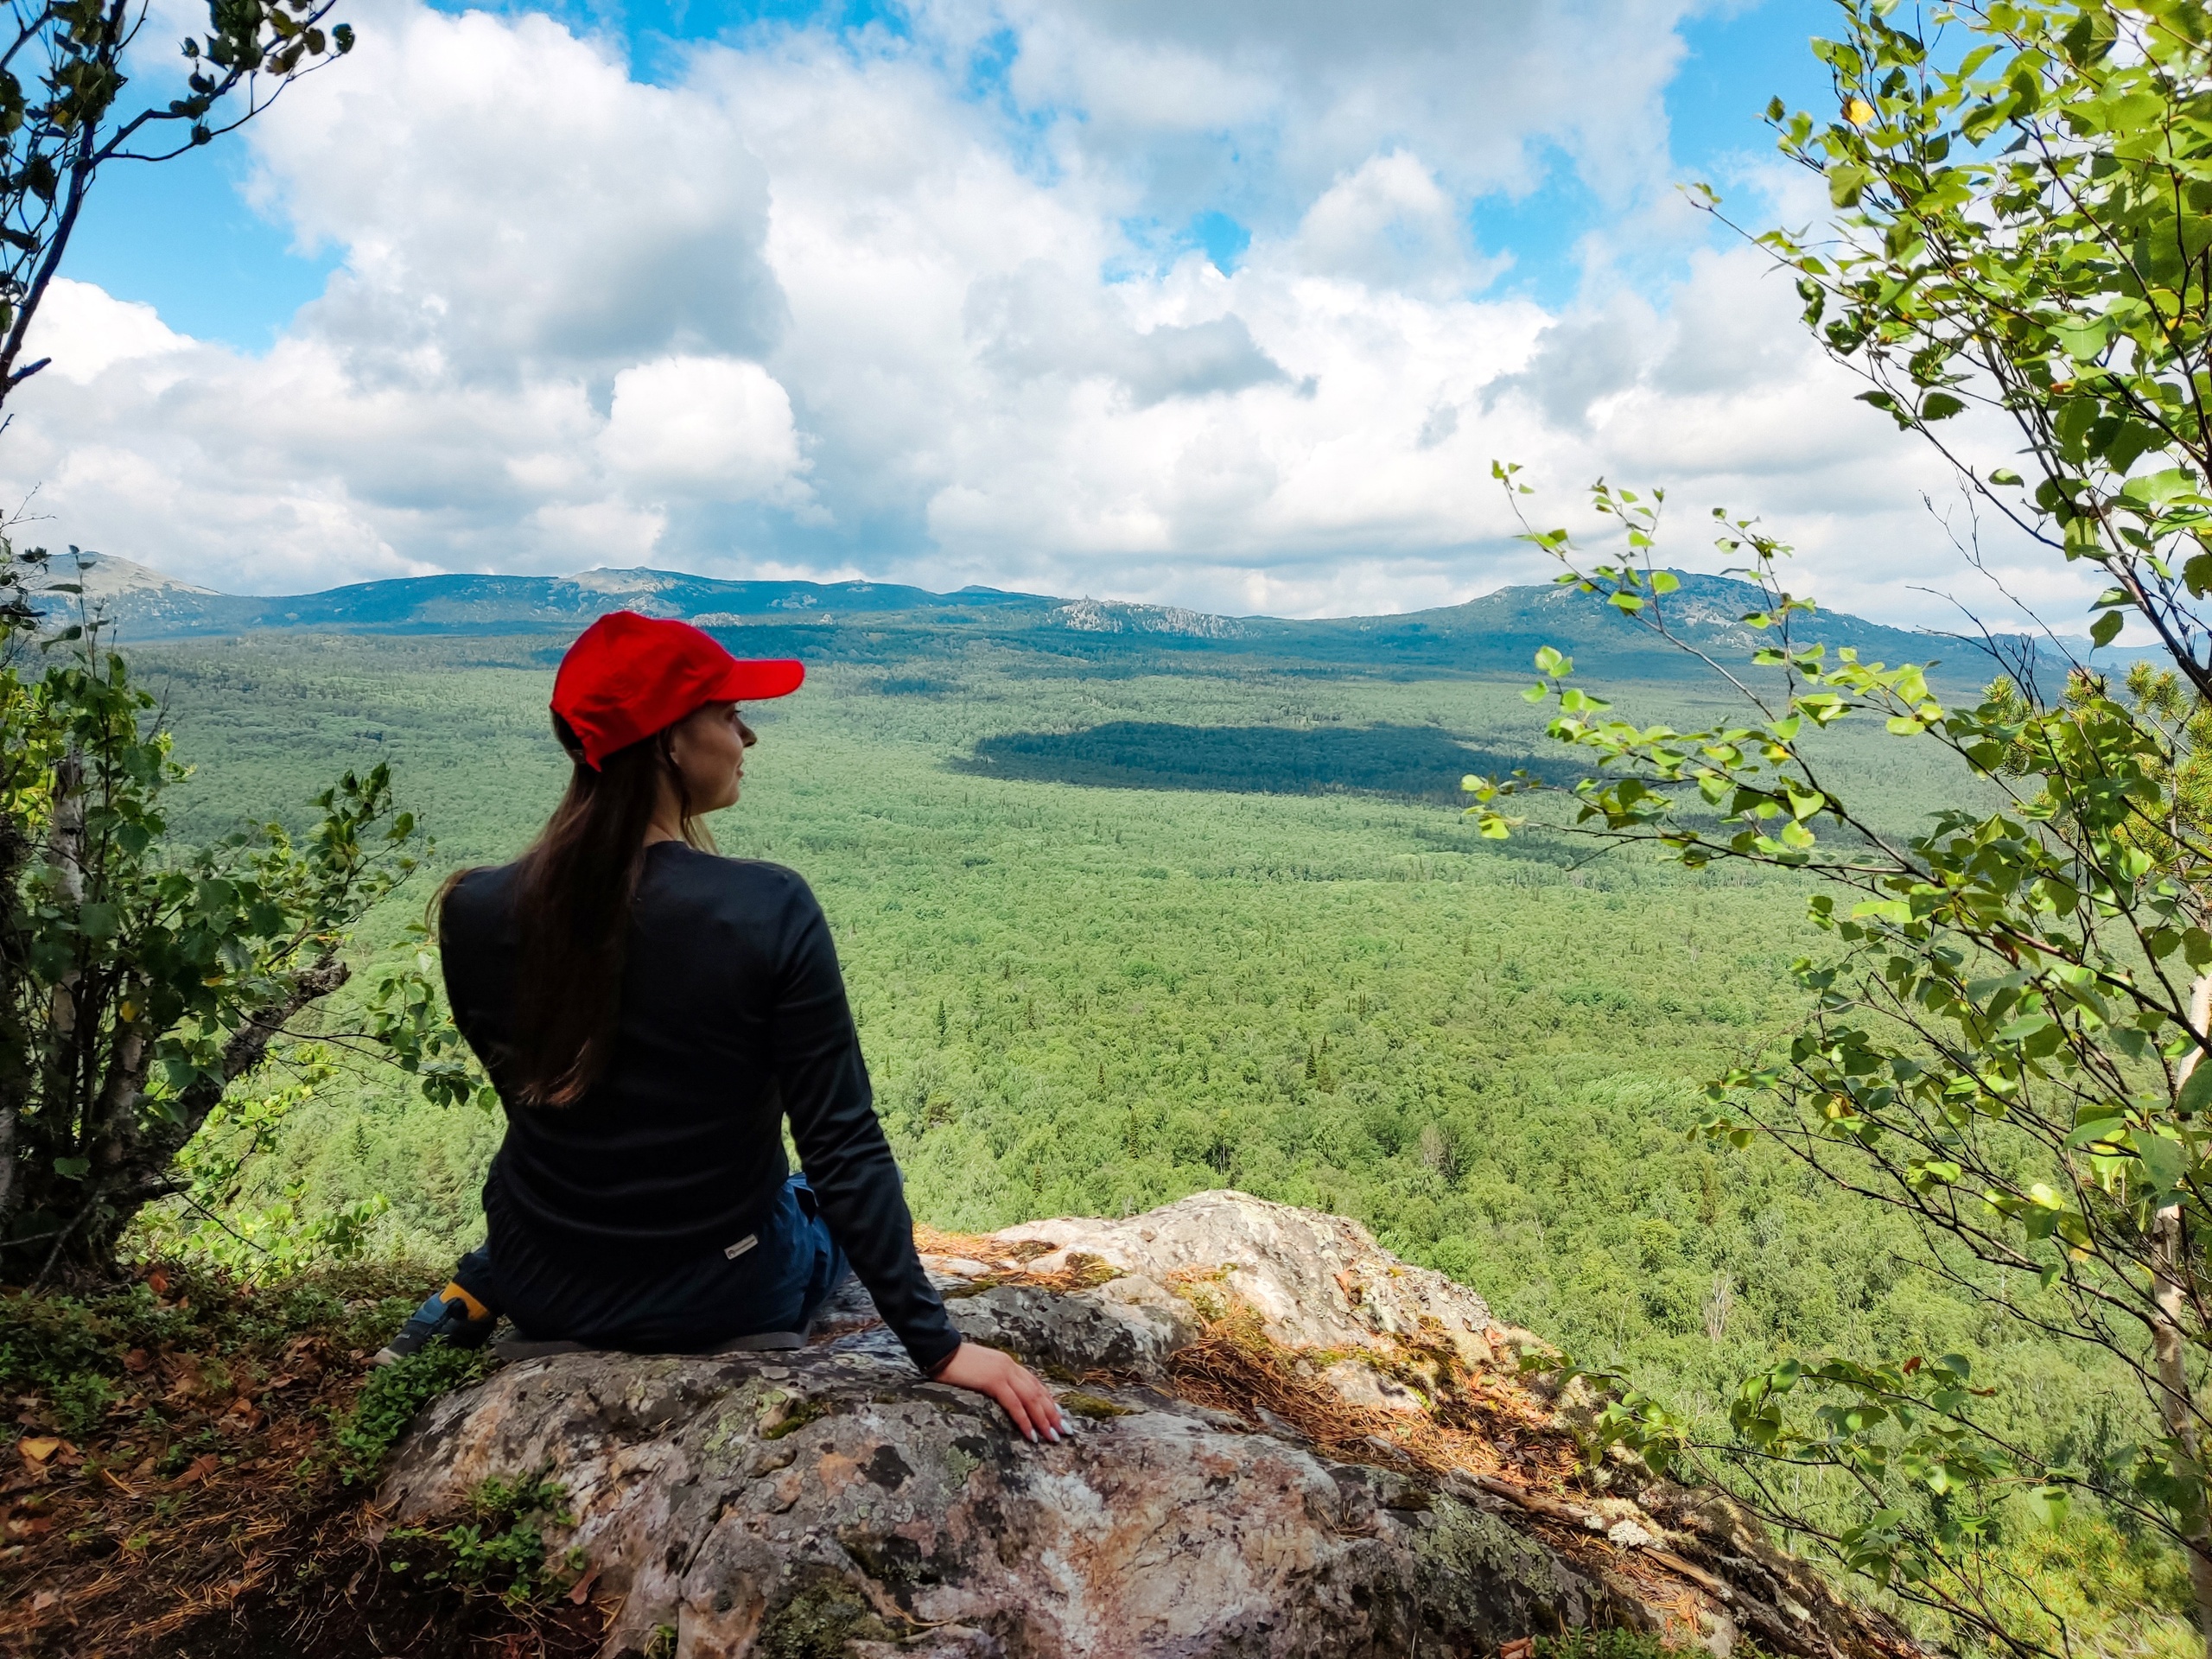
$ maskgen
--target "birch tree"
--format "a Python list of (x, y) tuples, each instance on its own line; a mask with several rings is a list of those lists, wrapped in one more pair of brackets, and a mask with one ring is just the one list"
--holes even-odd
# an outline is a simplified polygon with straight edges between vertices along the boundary
[[(107, 1272), (121, 1234), (143, 1205), (186, 1187), (176, 1156), (226, 1096), (271, 1059), (272, 1047), (305, 1033), (296, 1023), (351, 976), (345, 953), (352, 925), (413, 869), (422, 842), (411, 815), (396, 808), (385, 766), (346, 774), (315, 800), (319, 821), (298, 838), (275, 823), (203, 848), (178, 845), (162, 817), (162, 792), (183, 775), (151, 696), (134, 683), (124, 657), (103, 647), (95, 616), (56, 629), (41, 609), (73, 596), (74, 582), (35, 581), (48, 562), (42, 552), (18, 556), (0, 538), (0, 1281), (35, 1284)], [(484, 1088), (416, 974), (390, 976), (372, 1000), (360, 1044), (417, 1073), (434, 1099), (479, 1099)]]
[[(2107, 646), (2131, 625), (2155, 657), (2110, 675), (2051, 651), (2011, 664), (1979, 697), (1942, 694), (1923, 664), (1866, 664), (1812, 641), (1813, 602), (1789, 588), (1784, 547), (1755, 524), (1720, 515), (1719, 543), (1757, 589), (1745, 618), (1767, 642), (1741, 664), (1707, 661), (1742, 700), (1739, 720), (1691, 732), (1637, 723), (1579, 685), (1560, 652), (1542, 652), (1532, 700), (1554, 704), (1551, 734), (1599, 765), (1574, 792), (1583, 833), (1659, 845), (1688, 864), (1750, 859), (1822, 878), (1811, 912), (1840, 949), (1796, 966), (1815, 1011), (1783, 1058), (1715, 1080), (1708, 1135), (1739, 1145), (1766, 1136), (1827, 1182), (1908, 1217), (1927, 1242), (1923, 1265), (2026, 1328), (2102, 1349), (2140, 1386), (2141, 1432), (2100, 1456), (2049, 1460), (1986, 1428), (1971, 1365), (1958, 1355), (1791, 1356), (1742, 1384), (1724, 1435), (1699, 1434), (1624, 1382), (1603, 1427), (1663, 1470), (1690, 1465), (1838, 1560), (1982, 1640), (2020, 1654), (2063, 1652), (2067, 1632), (2005, 1548), (2017, 1529), (2087, 1503), (2182, 1552), (2212, 1656), (2211, 1284), (2205, 1257), (2212, 1197), (2212, 17), (2177, 0), (1897, 6), (1892, 0), (1840, 0), (1838, 36), (1814, 43), (1834, 77), (1834, 105), (1821, 115), (1770, 108), (1783, 154), (1823, 181), (1834, 216), (1821, 226), (1756, 237), (1795, 281), (1807, 327), (1864, 385), (1860, 398), (1948, 459), (1980, 516), (2052, 560), (2101, 573), (2091, 639)], [(1944, 750), (1965, 801), (1906, 835), (1821, 764), (1820, 733), (1873, 719), (1897, 741)], [(1560, 579), (1669, 638), (1673, 578), (1656, 558), (1662, 497), (1599, 486), (1594, 504), (1624, 531), (1623, 552), (1592, 559), (1561, 530), (1529, 531), (1567, 566)], [(1511, 834), (1506, 807), (1528, 780), (1469, 779), (1487, 833)]]

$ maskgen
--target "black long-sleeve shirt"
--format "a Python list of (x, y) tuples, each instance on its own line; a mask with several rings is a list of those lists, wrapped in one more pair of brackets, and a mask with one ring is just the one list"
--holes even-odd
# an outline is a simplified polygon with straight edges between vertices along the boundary
[(486, 1179), (486, 1204), (546, 1255), (599, 1274), (613, 1268), (644, 1272), (722, 1248), (752, 1230), (789, 1175), (779, 1128), (785, 1115), (825, 1220), (881, 1313), (918, 1365), (933, 1370), (961, 1341), (918, 1262), (896, 1162), (873, 1109), (872, 1093), (826, 919), (804, 879), (779, 865), (713, 856), (673, 841), (649, 846), (632, 912), (620, 992), (617, 1041), (605, 1073), (582, 1101), (564, 1109), (520, 1106), (503, 1078), (520, 937), (511, 899), (515, 865), (468, 872), (447, 896), (440, 927), (445, 979), (456, 1026), (485, 1064), (506, 1109), (507, 1134)]

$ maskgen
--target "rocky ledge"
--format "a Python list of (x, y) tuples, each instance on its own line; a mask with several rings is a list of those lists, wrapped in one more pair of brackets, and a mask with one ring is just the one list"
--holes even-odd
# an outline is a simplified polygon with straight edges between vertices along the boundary
[(605, 1652), (695, 1659), (845, 1654), (855, 1659), (1132, 1659), (1135, 1656), (1474, 1656), (1530, 1634), (1601, 1625), (1656, 1630), (1724, 1656), (1738, 1639), (1805, 1659), (1892, 1659), (1908, 1649), (1889, 1627), (1851, 1608), (1722, 1501), (1611, 1467), (1582, 1468), (1572, 1406), (1529, 1387), (1516, 1362), (1535, 1339), (1497, 1323), (1475, 1293), (1385, 1253), (1354, 1223), (1217, 1191), (1128, 1219), (1039, 1221), (983, 1238), (923, 1234), (925, 1255), (963, 1332), (1017, 1352), (1052, 1379), (1081, 1431), (1057, 1446), (1021, 1442), (989, 1401), (920, 1379), (855, 1287), (802, 1351), (711, 1358), (580, 1353), (515, 1363), (423, 1413), (378, 1494), (390, 1524), (417, 1524), (461, 1510), (482, 1481), (549, 1473), (567, 1491), (575, 1526), (554, 1545), (580, 1549), (610, 1615)]

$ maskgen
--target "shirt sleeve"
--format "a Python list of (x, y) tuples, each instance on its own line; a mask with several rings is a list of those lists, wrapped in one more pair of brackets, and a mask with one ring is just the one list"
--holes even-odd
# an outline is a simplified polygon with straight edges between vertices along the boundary
[(932, 1373), (962, 1342), (917, 1255), (900, 1173), (873, 1106), (872, 1090), (826, 919), (810, 890), (798, 881), (786, 914), (779, 958), (774, 1039), (779, 1087), (804, 1171), (832, 1233), (887, 1322), (922, 1370)]

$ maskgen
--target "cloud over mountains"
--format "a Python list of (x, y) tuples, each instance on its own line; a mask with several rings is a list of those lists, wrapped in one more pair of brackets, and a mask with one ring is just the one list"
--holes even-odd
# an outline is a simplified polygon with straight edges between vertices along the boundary
[[(327, 286), (259, 356), (176, 334), (147, 308), (64, 282), (41, 321), (54, 366), (30, 385), (0, 460), (0, 493), (29, 491), (63, 538), (238, 591), (286, 591), (435, 569), (559, 570), (645, 563), (719, 575), (852, 575), (1104, 593), (1223, 612), (1370, 612), (1444, 603), (1536, 572), (1487, 473), (1493, 454), (1521, 459), (1549, 486), (1552, 518), (1598, 473), (1768, 514), (1808, 548), (1824, 593), (1853, 610), (1910, 615), (1899, 578), (1924, 573), (1942, 537), (1918, 499), (1948, 481), (1867, 410), (1802, 336), (1789, 290), (1751, 251), (1715, 245), (1674, 196), (1662, 103), (1685, 5), (1650, 0), (1374, 5), (921, 0), (898, 29), (767, 27), (679, 48), (658, 81), (635, 73), (626, 44), (531, 12), (448, 14), (405, 0), (366, 0), (356, 52), (249, 130), (259, 200), (306, 245), (341, 253)], [(1548, 166), (1607, 204), (1580, 299), (1543, 304), (1516, 285), (1510, 238), (1485, 238), (1486, 206), (1538, 188)], [(1618, 255), (1660, 250), (1681, 275), (1649, 292), (1606, 275)], [(1208, 214), (1249, 235), (1238, 257), (1209, 257), (1191, 226)]]

